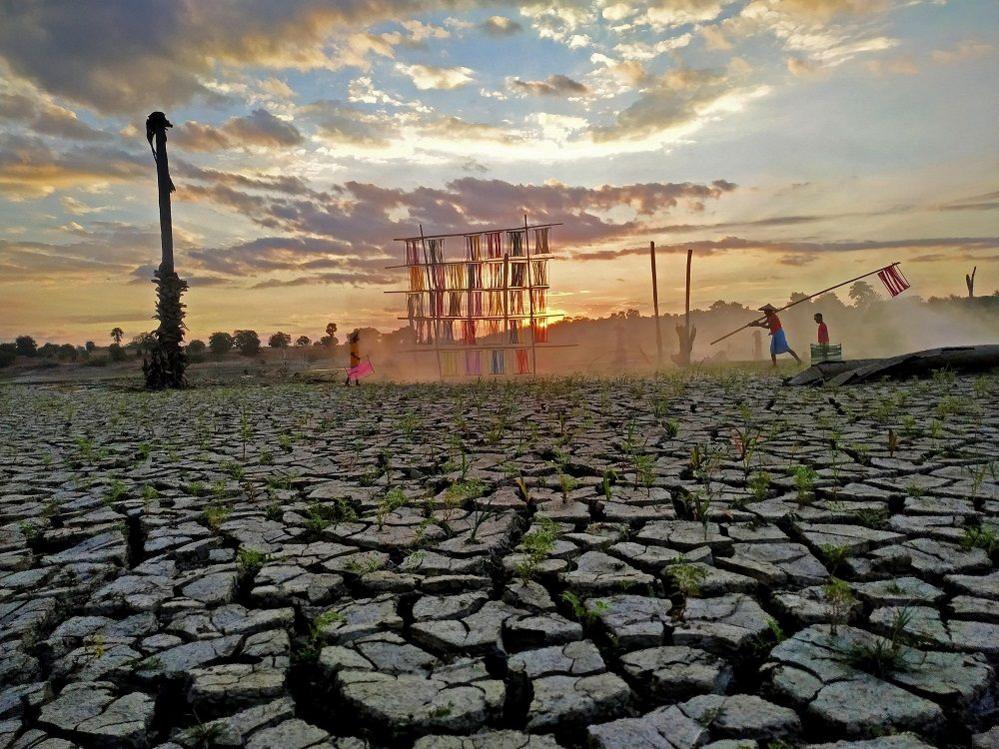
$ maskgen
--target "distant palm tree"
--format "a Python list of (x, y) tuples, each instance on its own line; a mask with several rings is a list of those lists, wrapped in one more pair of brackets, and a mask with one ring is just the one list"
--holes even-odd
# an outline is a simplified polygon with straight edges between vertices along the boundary
[(124, 331), (119, 327), (114, 327), (110, 333), (110, 335), (116, 345), (120, 345), (122, 340), (124, 336)]

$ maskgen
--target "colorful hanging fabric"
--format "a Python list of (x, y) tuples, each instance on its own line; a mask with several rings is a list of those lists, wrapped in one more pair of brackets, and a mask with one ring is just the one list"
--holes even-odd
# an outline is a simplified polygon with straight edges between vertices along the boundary
[(502, 245), (502, 238), (500, 232), (494, 232), (486, 234), (488, 258), (500, 258), (503, 256)]
[(448, 316), (453, 317), (461, 317), (462, 315), (461, 305), (462, 293), (458, 291), (450, 291), (448, 294)]
[(546, 321), (535, 321), (533, 324), (533, 338), (535, 343), (548, 343), (548, 326)]
[(466, 285), (468, 289), (473, 289), (482, 288), (482, 277), (481, 270), (482, 266), (480, 264), (470, 263), (466, 265)]
[(406, 240), (405, 244), (406, 248), (406, 263), (410, 265), (417, 265), (421, 263), (420, 242), (419, 240)]
[(503, 287), (503, 267), (498, 264), (493, 264), (489, 266), (489, 288), (498, 289)]
[(442, 342), (449, 343), (454, 343), (455, 340), (454, 335), (454, 329), (453, 327), (454, 321), (450, 320), (440, 320), (439, 325), (440, 333)]
[(466, 237), (466, 255), (467, 259), (477, 261), (481, 259), (481, 235), (471, 235)]
[(469, 345), (476, 345), (476, 321), (472, 320), (466, 320), (462, 322), (462, 329), (463, 333), (462, 338), (464, 344)]
[(466, 375), (473, 376), (477, 376), (481, 375), (481, 365), (479, 351), (465, 351), (465, 369)]
[(530, 373), (530, 369), (528, 355), (528, 351), (525, 349), (517, 349), (516, 352), (517, 374), (526, 374)]
[(549, 227), (534, 229), (535, 241), (535, 245), (534, 252), (537, 254), (549, 254)]
[(520, 343), (519, 321), (515, 320), (510, 320), (508, 323), (508, 343)]
[(547, 268), (547, 263), (546, 259), (541, 261), (532, 261), (532, 285), (537, 286), (544, 286), (548, 285)]
[(471, 316), (480, 316), (483, 314), (482, 293), (477, 291), (469, 293), (468, 314)]
[(423, 267), (412, 267), (409, 269), (410, 285), (410, 289), (413, 291), (421, 291), (425, 288), (424, 283), (425, 277)]
[(509, 314), (514, 315), (521, 315), (525, 314), (524, 294), (523, 290), (509, 291), (509, 303), (510, 305)]
[(487, 294), (488, 312), (489, 316), (498, 316), (503, 314), (503, 292), (489, 291)]
[(497, 320), (487, 320), (486, 323), (486, 336), (489, 337), (498, 336), (500, 329), (500, 322)]
[(511, 263), (510, 267), (511, 273), (510, 287), (522, 287), (526, 285), (526, 263)]
[(495, 375), (498, 374), (503, 374), (505, 371), (505, 352), (502, 350), (493, 350), (491, 353), (491, 373)]
[(444, 292), (438, 291), (432, 291), (428, 293), (430, 311), (429, 312), (430, 316), (435, 317), (440, 317), (444, 315)]
[(910, 287), (910, 284), (902, 273), (899, 265), (891, 265), (883, 268), (877, 274), (880, 279), (892, 297), (896, 297)]
[(521, 230), (508, 232), (508, 240), (510, 248), (510, 256), (521, 256), (525, 254), (525, 245), (524, 241), (525, 237), (525, 232)]
[(441, 371), (444, 376), (458, 376), (458, 372), (459, 356), (458, 352), (440, 352)]
[(533, 311), (535, 315), (544, 315), (547, 311), (547, 289), (532, 289)]
[(446, 272), (447, 288), (454, 290), (463, 290), (466, 285), (466, 271), (464, 267), (460, 265), (449, 265), (445, 267)]
[(435, 264), (443, 262), (444, 244), (444, 239), (431, 239), (426, 240), (428, 251), (430, 258), (430, 262)]

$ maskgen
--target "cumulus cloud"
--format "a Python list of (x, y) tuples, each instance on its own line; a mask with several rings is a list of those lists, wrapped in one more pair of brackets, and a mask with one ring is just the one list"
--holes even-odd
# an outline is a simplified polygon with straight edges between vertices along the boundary
[(0, 194), (15, 200), (43, 197), (61, 188), (99, 185), (129, 181), (142, 175), (148, 177), (150, 169), (148, 161), (135, 154), (103, 146), (74, 147), (64, 151), (54, 150), (42, 140), (36, 137), (0, 132)]
[(16, 122), (27, 126), (33, 133), (83, 141), (96, 141), (110, 139), (110, 135), (89, 125), (78, 118), (75, 112), (40, 96), (11, 91), (0, 91), (0, 121)]
[(713, 103), (717, 101), (730, 90), (731, 85), (725, 73), (703, 69), (678, 68), (669, 71), (655, 80), (634, 103), (619, 113), (614, 124), (593, 128), (593, 139), (600, 141), (624, 138), (643, 138), (695, 120)]
[(492, 16), (481, 23), (479, 27), (486, 35), (494, 37), (503, 37), (512, 35), (520, 32), (523, 28), (521, 24), (514, 20), (503, 16)]
[(526, 81), (515, 78), (509, 83), (512, 89), (536, 96), (578, 96), (587, 94), (590, 90), (587, 86), (563, 74), (553, 74), (543, 81)]
[(317, 101), (299, 109), (301, 116), (317, 126), (319, 136), (325, 141), (336, 144), (347, 144), (364, 147), (384, 147), (398, 134), (398, 128), (394, 119), (384, 115), (334, 101)]
[(268, 148), (290, 147), (300, 145), (305, 139), (294, 125), (279, 118), (262, 108), (253, 111), (249, 116), (231, 118), (218, 127), (195, 121), (176, 123), (170, 138), (187, 150), (207, 152), (233, 148), (254, 146)]
[[(106, 113), (131, 113), (184, 103), (196, 96), (219, 99), (206, 82), (219, 63), (234, 66), (300, 69), (335, 68), (364, 61), (357, 58), (378, 47), (372, 39), (362, 50), (344, 48), (353, 55), (332, 54), (328, 49), (331, 37), (374, 22), (397, 18), (440, 4), (431, 0), (355, 0), (323, 4), (312, 0), (214, 0), (210, 2), (177, 2), (162, 0), (138, 8), (134, 0), (104, 0), (99, 3), (79, 3), (68, 0), (49, 0), (42, 2), (8, 4), (0, 29), (0, 57), (15, 75), (33, 82), (47, 91)], [(66, 58), (66, 50), (72, 50), (71, 65)], [(420, 32), (409, 28), (409, 38)]]
[(466, 67), (443, 67), (418, 64), (408, 65), (400, 63), (396, 65), (396, 70), (410, 79), (416, 87), (421, 90), (441, 89), (446, 90), (454, 89), (466, 85), (474, 80), (472, 70)]

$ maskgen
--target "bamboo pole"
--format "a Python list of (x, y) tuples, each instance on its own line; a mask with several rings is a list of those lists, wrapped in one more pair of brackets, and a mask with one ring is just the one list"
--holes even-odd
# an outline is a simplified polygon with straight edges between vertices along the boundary
[(657, 368), (662, 368), (663, 353), (663, 349), (660, 319), (657, 276), (656, 261), (655, 242), (650, 240), (650, 253), (654, 310), (657, 352)]
[[(878, 273), (888, 268), (896, 266), (900, 264), (899, 262), (894, 262), (888, 265), (839, 283), (795, 301), (776, 309), (775, 312), (779, 312), (838, 288)], [(752, 321), (730, 332), (715, 340), (711, 341), (711, 346), (743, 330), (753, 326), (756, 323), (764, 321), (767, 317), (761, 316)]]
[(433, 308), (434, 293), (442, 293), (438, 290), (435, 292), (433, 286), (433, 282), (430, 270), (430, 266), (422, 224), (419, 224), (421, 245), (425, 262), (425, 266), (428, 283), (428, 304), (434, 331), (433, 340), (439, 379), (443, 380), (442, 368), (439, 343), (439, 339), (440, 321)]
[(524, 215), (524, 224), (525, 248), (527, 260), (527, 265), (526, 269), (527, 275), (529, 303), (531, 347), (532, 363), (532, 375), (536, 375), (536, 364), (535, 315), (533, 293), (534, 288), (533, 283), (533, 273), (531, 261), (530, 243), (529, 242), (528, 217), (526, 213)]
[[(509, 328), (510, 322), (508, 306), (509, 280), (509, 252), (504, 253), (503, 276), (503, 302), (504, 324), (504, 337), (509, 343)], [(506, 363), (504, 354), (504, 374), (506, 374)]]

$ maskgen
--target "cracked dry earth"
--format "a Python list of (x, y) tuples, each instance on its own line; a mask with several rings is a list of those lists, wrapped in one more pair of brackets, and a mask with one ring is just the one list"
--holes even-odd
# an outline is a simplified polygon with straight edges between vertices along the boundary
[(775, 379), (730, 376), (616, 382), (563, 380), (459, 386), (279, 387), (216, 388), (157, 395), (96, 389), (0, 389), (0, 748), (155, 747), (538, 749), (597, 747), (603, 749), (997, 746), (996, 671), (999, 649), (997, 380), (939, 376), (931, 381), (831, 390), (786, 389)]

